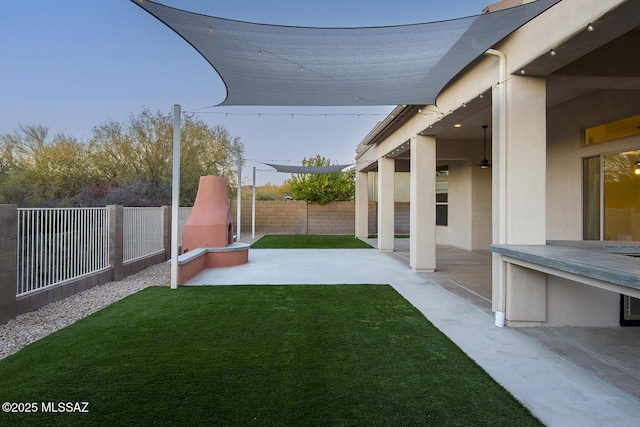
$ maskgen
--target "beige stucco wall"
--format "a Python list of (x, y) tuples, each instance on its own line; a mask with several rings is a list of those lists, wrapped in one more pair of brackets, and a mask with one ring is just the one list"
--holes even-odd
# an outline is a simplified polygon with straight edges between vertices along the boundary
[(473, 232), (471, 238), (471, 250), (488, 250), (491, 243), (492, 233), (491, 225), (492, 223), (492, 169), (484, 169), (476, 167), (472, 169), (472, 198), (473, 214), (471, 220), (471, 225)]
[(620, 295), (615, 293), (553, 276), (547, 276), (547, 320), (546, 325), (553, 326), (561, 326), (606, 327), (619, 325), (620, 305)]
[[(437, 178), (448, 181), (449, 191), (448, 226), (436, 226), (436, 244), (452, 246), (467, 250), (487, 250), (491, 240), (491, 169), (480, 169), (479, 164), (483, 156), (483, 140), (443, 140), (437, 142), (437, 156), (439, 160), (437, 164), (449, 166), (449, 176)], [(396, 172), (394, 176), (394, 198), (396, 203), (409, 202), (409, 172)], [(377, 201), (377, 172), (370, 172), (368, 176), (369, 188), (369, 200)]]
[[(588, 146), (583, 145), (583, 129), (636, 115), (640, 112), (640, 91), (626, 90), (597, 90), (549, 110), (547, 124), (547, 238), (553, 240), (581, 240), (583, 219), (582, 178), (582, 158), (640, 149), (640, 136), (634, 136)], [(619, 326), (620, 306), (620, 295), (560, 278), (549, 276), (547, 282), (547, 325), (560, 326)]]
[(547, 238), (551, 240), (582, 240), (582, 159), (586, 157), (640, 149), (640, 135), (588, 146), (583, 146), (583, 132), (585, 128), (606, 123), (635, 115), (640, 112), (640, 91), (622, 90), (598, 90), (549, 110), (547, 121)]
[(456, 164), (450, 167), (449, 184), (449, 223), (447, 236), (449, 245), (467, 250), (487, 250), (491, 242), (491, 169), (482, 169), (474, 164)]
[[(585, 128), (607, 123), (638, 114), (640, 110), (640, 91), (622, 90), (597, 90), (571, 101), (549, 109), (547, 116), (547, 168), (546, 172), (547, 230), (547, 238), (551, 240), (582, 240), (583, 208), (582, 158), (624, 151), (636, 150), (640, 148), (640, 136), (629, 137), (589, 146), (583, 145), (583, 133)], [(547, 326), (615, 326), (619, 324), (620, 306), (620, 298), (619, 294), (600, 289), (552, 276), (547, 277)]]
[(436, 245), (450, 246), (452, 245), (450, 235), (450, 228), (447, 226), (436, 226)]
[[(449, 176), (438, 179), (449, 181), (449, 211), (448, 226), (436, 226), (436, 244), (441, 245), (452, 246), (467, 250), (487, 250), (491, 240), (491, 169), (481, 169), (475, 164), (480, 162), (470, 159), (450, 162), (449, 169)], [(403, 172), (395, 172), (395, 203), (409, 203), (409, 173)], [(448, 146), (444, 151), (449, 155), (467, 156), (477, 150), (477, 142), (454, 143), (447, 141), (442, 144)], [(369, 175), (369, 192), (371, 200), (376, 201), (377, 195), (377, 173), (372, 171)], [(405, 227), (400, 230), (396, 229), (396, 233), (406, 233)]]
[(438, 244), (445, 244), (467, 250), (487, 250), (491, 240), (491, 169), (480, 169), (479, 164), (483, 156), (483, 144), (481, 140), (465, 141), (441, 141), (438, 145), (437, 157), (443, 159), (457, 159), (448, 162), (449, 170), (449, 217), (447, 231), (440, 230)]
[(449, 166), (449, 194), (448, 225), (450, 236), (450, 244), (455, 247), (471, 250), (471, 218), (473, 214), (471, 192), (472, 192), (471, 169), (468, 165), (460, 165), (456, 164)]
[[(394, 202), (410, 202), (410, 172), (395, 172), (394, 177)], [(368, 172), (369, 201), (378, 201), (377, 197), (378, 193), (378, 172)]]

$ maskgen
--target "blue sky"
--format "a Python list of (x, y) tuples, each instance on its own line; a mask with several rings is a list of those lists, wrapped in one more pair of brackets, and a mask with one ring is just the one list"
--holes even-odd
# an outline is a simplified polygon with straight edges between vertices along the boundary
[[(353, 161), (356, 146), (393, 107), (346, 108), (274, 107), (228, 107), (204, 108), (221, 102), (225, 96), (223, 84), (213, 69), (194, 49), (157, 20), (128, 0), (46, 0), (12, 1), (4, 0), (0, 9), (0, 134), (12, 132), (22, 125), (36, 124), (48, 127), (51, 135), (61, 132), (84, 141), (90, 140), (93, 127), (109, 120), (121, 121), (147, 107), (153, 111), (171, 112), (176, 102), (187, 112), (199, 111), (199, 117), (212, 126), (219, 123), (244, 142), (247, 159), (298, 164), (304, 158), (319, 154), (335, 162), (348, 163)], [(396, 25), (456, 18), (480, 13), (493, 0), (312, 0), (226, 0), (162, 0), (163, 4), (205, 14), (240, 20), (287, 25), (339, 27)], [(257, 184), (280, 183), (290, 175), (267, 172), (268, 166), (248, 162), (244, 175), (254, 166), (258, 167)]]

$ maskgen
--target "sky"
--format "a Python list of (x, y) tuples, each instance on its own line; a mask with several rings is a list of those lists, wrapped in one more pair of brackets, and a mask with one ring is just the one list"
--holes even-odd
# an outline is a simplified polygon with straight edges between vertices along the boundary
[[(224, 85), (213, 68), (189, 45), (167, 27), (129, 0), (40, 0), (20, 1), (0, 0), (0, 134), (13, 133), (22, 125), (40, 125), (48, 128), (50, 137), (60, 132), (85, 142), (90, 141), (93, 128), (111, 120), (121, 122), (145, 109), (171, 114), (174, 104), (180, 104), (183, 112), (193, 114), (211, 126), (221, 125), (243, 142), (247, 161), (243, 170), (244, 182), (250, 179), (252, 168), (256, 167), (256, 185), (280, 184), (291, 175), (273, 172), (260, 162), (296, 164), (317, 154), (341, 164), (354, 163), (355, 147), (394, 106), (358, 107), (215, 107), (226, 98)], [(213, 16), (255, 22), (299, 26), (345, 27), (398, 25), (451, 19), (478, 14), (493, 0), (276, 0), (161, 0), (165, 5)]]

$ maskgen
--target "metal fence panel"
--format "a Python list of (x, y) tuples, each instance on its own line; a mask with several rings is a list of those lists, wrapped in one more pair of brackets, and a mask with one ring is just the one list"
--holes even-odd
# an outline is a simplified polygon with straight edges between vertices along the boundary
[(123, 210), (123, 262), (128, 262), (156, 254), (164, 251), (164, 237), (163, 233), (164, 217), (164, 208), (160, 207), (153, 207), (149, 208), (139, 207), (125, 207)]
[(109, 214), (107, 208), (19, 208), (18, 213), (18, 256), (17, 295), (20, 296), (79, 277), (97, 272), (110, 267), (109, 260)]
[(191, 207), (180, 207), (179, 210), (178, 231), (178, 241), (180, 245), (182, 242), (182, 235), (183, 227), (188, 218), (191, 213), (193, 208)]

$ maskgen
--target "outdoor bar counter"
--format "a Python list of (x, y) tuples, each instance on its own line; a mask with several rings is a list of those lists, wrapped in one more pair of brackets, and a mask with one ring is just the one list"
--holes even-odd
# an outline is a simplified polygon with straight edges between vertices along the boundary
[(631, 296), (640, 299), (640, 243), (625, 241), (548, 241), (546, 245), (490, 245), (491, 251), (502, 255), (505, 262), (557, 276)]

